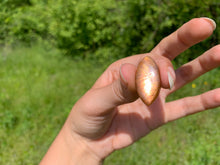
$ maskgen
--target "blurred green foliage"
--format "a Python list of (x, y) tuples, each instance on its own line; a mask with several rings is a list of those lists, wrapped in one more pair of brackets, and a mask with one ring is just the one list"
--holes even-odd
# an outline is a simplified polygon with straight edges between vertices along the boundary
[[(37, 164), (43, 156), (60, 129), (74, 103), (85, 93), (98, 76), (103, 72), (104, 68), (116, 58), (149, 51), (163, 38), (174, 31), (180, 26), (192, 18), (206, 16), (214, 19), (218, 25), (220, 21), (220, 5), (218, 0), (131, 0), (0, 0), (0, 67), (0, 78), (0, 164)], [(219, 142), (219, 110), (212, 110), (171, 123), (157, 130), (128, 148), (114, 153), (105, 161), (105, 165), (118, 164), (162, 164), (198, 164), (202, 165), (211, 164), (219, 164), (220, 147)], [(168, 99), (171, 100), (200, 93), (218, 87), (219, 81), (217, 69), (193, 82), (195, 87), (190, 84)], [(220, 35), (220, 29), (216, 28), (213, 36), (184, 53), (181, 58), (177, 58), (177, 65), (194, 58), (215, 44), (219, 43)], [(75, 58), (86, 59), (83, 61), (72, 61), (69, 57), (63, 58), (53, 46), (57, 47), (65, 53)], [(11, 49), (11, 45), (17, 47), (19, 43), (35, 46), (30, 48)], [(52, 44), (52, 48), (47, 46), (37, 46), (38, 41), (44, 44)], [(98, 60), (104, 63), (104, 67), (97, 65)], [(87, 58), (95, 58), (95, 60), (87, 60)]]
[[(14, 50), (5, 48), (0, 50), (0, 154), (0, 165), (34, 165), (38, 164), (48, 149), (53, 140), (60, 130), (74, 104), (92, 85), (107, 66), (96, 65), (96, 60), (90, 60), (76, 61), (67, 56), (64, 58), (57, 49), (45, 47), (45, 45), (35, 45), (32, 47), (20, 47)], [(220, 123), (219, 117), (220, 113), (219, 108), (190, 116), (168, 124), (156, 130), (127, 148), (113, 153), (104, 163), (104, 165), (184, 165), (220, 165), (220, 133), (219, 129)], [(202, 76), (193, 82), (169, 96), (169, 100), (175, 100), (179, 98), (199, 94), (215, 88), (219, 87), (219, 71), (216, 69)], [(110, 64), (110, 61), (105, 62)]]
[[(195, 0), (118, 0), (2, 0), (0, 3), (0, 43), (13, 45), (22, 42), (29, 44), (44, 40), (49, 42), (62, 50), (66, 54), (79, 58), (84, 58), (90, 54), (94, 54), (92, 58), (99, 58), (103, 60), (116, 57), (122, 57), (134, 54), (146, 52), (152, 49), (161, 39), (174, 31), (180, 26), (192, 18), (206, 16), (214, 19), (217, 23), (220, 22), (220, 3), (212, 0), (203, 0), (199, 1)], [(195, 57), (199, 53), (203, 52), (212, 46), (219, 42), (220, 34), (220, 30), (218, 27), (215, 32), (214, 36), (202, 43), (189, 54), (184, 55), (180, 62), (183, 62)]]

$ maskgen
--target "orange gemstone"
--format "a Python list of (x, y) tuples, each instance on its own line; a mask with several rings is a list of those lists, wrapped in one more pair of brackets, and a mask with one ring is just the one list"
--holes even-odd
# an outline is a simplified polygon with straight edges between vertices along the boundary
[(160, 75), (159, 70), (156, 64), (152, 58), (148, 56), (146, 56), (139, 64), (136, 72), (136, 76), (135, 79), (136, 83), (136, 87), (138, 94), (142, 100), (146, 105), (151, 105), (158, 95), (160, 90)]

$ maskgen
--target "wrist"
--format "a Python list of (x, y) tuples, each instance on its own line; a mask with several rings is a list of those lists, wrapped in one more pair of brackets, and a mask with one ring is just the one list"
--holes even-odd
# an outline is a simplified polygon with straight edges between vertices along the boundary
[(45, 165), (50, 164), (57, 165), (62, 164), (73, 165), (77, 164), (82, 165), (88, 165), (86, 164), (95, 165), (100, 165), (102, 164), (102, 160), (91, 151), (86, 144), (83, 138), (71, 131), (66, 124), (64, 126), (52, 144), (47, 153), (43, 159), (40, 165)]
[(90, 149), (86, 143), (86, 140), (79, 135), (73, 132), (70, 133), (70, 138), (68, 139), (66, 139), (68, 146), (70, 149), (72, 153), (72, 162), (73, 164), (86, 165), (101, 165), (102, 163), (102, 159), (101, 159)]

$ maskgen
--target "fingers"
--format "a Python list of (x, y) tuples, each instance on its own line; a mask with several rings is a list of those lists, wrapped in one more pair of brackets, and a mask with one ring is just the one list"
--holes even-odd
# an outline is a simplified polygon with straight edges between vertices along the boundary
[(220, 88), (202, 94), (197, 96), (189, 97), (188, 97), (174, 101), (165, 104), (165, 122), (173, 121), (174, 120), (202, 111), (209, 109), (215, 108), (219, 106), (220, 106)]
[(182, 26), (176, 31), (167, 37), (162, 40), (151, 52), (153, 54), (161, 55), (170, 59), (171, 60), (173, 59), (182, 52), (190, 47), (195, 44), (205, 39), (211, 35), (213, 31), (216, 27), (216, 25), (214, 21), (208, 18), (194, 18)]
[(208, 18), (196, 18), (186, 23), (176, 31), (167, 37), (162, 40), (151, 52), (150, 55), (151, 53), (152, 58), (154, 58), (159, 67), (161, 78), (161, 86), (164, 88), (172, 88), (176, 78), (175, 75), (171, 61), (173, 59), (182, 52), (193, 45), (203, 40), (212, 34), (212, 33), (216, 26), (215, 22)]
[(202, 55), (190, 62), (182, 66), (176, 70), (176, 81), (174, 87), (171, 91), (167, 91), (168, 96), (171, 92), (172, 93), (183, 86), (197, 78), (203, 74), (219, 66), (220, 66), (220, 45), (218, 45), (214, 47), (207, 51)]
[(107, 85), (112, 83), (114, 77), (109, 77), (109, 72), (110, 74), (115, 71), (113, 70), (118, 71), (119, 67), (124, 63), (130, 63), (137, 66), (140, 61), (144, 56), (148, 55), (152, 57), (158, 65), (160, 73), (161, 79), (161, 86), (164, 88), (171, 88), (176, 79), (171, 61), (169, 61), (173, 59), (179, 54), (191, 46), (203, 40), (212, 34), (213, 30), (215, 29), (216, 25), (214, 21), (208, 18), (196, 18), (186, 23), (176, 31), (167, 37), (162, 40), (150, 53), (132, 56), (122, 59), (112, 64), (107, 70), (96, 82), (92, 88), (99, 88)]

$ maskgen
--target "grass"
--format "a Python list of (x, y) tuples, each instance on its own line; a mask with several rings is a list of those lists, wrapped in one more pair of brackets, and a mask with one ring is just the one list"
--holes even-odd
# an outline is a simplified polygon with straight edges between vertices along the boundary
[[(61, 56), (57, 50), (53, 49), (45, 48), (41, 46), (35, 46), (31, 48), (21, 48), (14, 50), (6, 49), (0, 51), (0, 130), (0, 164), (9, 165), (13, 164), (20, 165), (26, 165), (38, 164), (62, 126), (69, 112), (76, 101), (88, 90), (105, 68), (101, 65), (97, 65), (95, 61), (75, 61), (68, 57)], [(178, 164), (189, 165), (220, 165), (220, 122), (219, 117), (220, 113), (218, 109), (203, 112), (168, 124), (154, 131), (150, 134), (127, 148), (115, 152), (106, 159), (104, 165), (128, 165), (143, 164), (158, 165), (165, 164), (174, 165)], [(175, 99), (189, 95), (194, 95), (218, 87), (220, 71), (216, 69), (208, 74), (204, 75), (196, 81), (188, 85), (174, 95), (170, 96), (170, 100)]]

